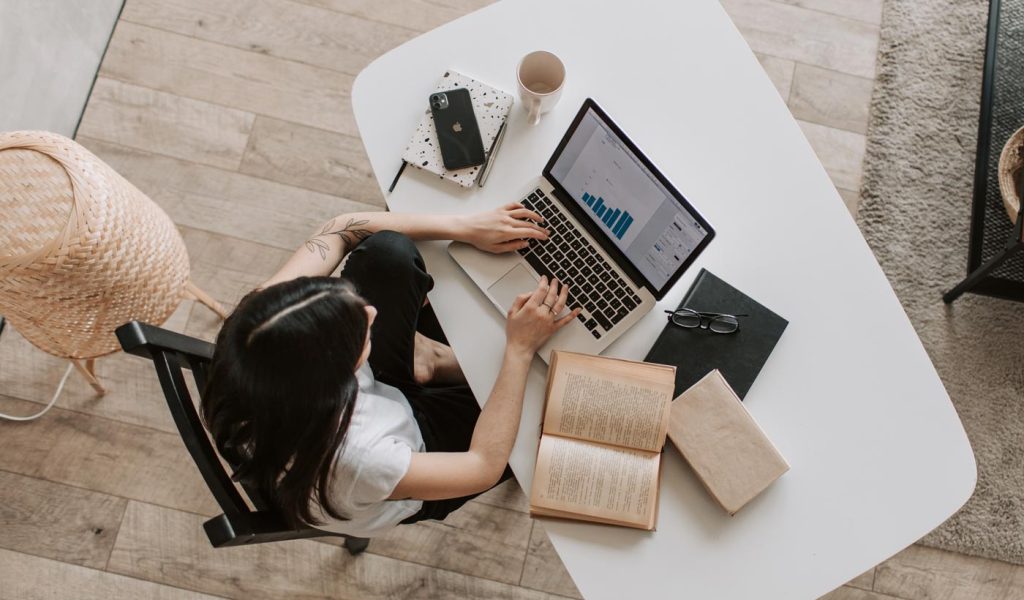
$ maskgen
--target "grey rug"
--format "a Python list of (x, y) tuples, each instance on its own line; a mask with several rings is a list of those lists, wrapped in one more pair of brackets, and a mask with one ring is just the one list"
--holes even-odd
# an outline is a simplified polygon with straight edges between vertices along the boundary
[(941, 294), (964, 277), (988, 2), (981, 0), (885, 0), (876, 78), (872, 102), (859, 223), (863, 232), (919, 334), (958, 411), (974, 449), (978, 465), (978, 488), (964, 508), (921, 541), (926, 545), (1024, 565), (1024, 304), (967, 294), (949, 308), (941, 302)]

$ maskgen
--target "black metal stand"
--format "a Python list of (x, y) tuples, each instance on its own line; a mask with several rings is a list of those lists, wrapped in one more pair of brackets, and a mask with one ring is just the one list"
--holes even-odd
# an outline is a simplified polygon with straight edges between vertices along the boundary
[[(1007, 218), (998, 180), (998, 163), (1004, 144), (1024, 122), (1024, 106), (1018, 100), (1024, 92), (1024, 55), (1024, 23), (1016, 17), (1023, 0), (989, 0), (989, 8), (980, 107), (966, 278), (942, 296), (948, 304), (966, 292), (1017, 301), (1024, 301), (1024, 241), (1021, 234), (1021, 219), (1012, 222)], [(1005, 10), (1008, 19), (1001, 19)]]
[(1022, 238), (1024, 234), (1024, 206), (1018, 214), (1011, 237), (1002, 252), (993, 257), (973, 271), (962, 281), (943, 296), (943, 301), (947, 304), (951, 303), (965, 292), (969, 291), (980, 283), (990, 274), (1021, 250), (1024, 249), (1024, 242)]

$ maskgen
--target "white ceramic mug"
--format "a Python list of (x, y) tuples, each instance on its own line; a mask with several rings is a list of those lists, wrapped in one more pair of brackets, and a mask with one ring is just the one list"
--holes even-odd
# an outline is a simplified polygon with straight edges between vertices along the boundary
[(517, 68), (517, 76), (520, 96), (524, 106), (528, 112), (530, 125), (535, 125), (539, 122), (541, 114), (546, 113), (557, 104), (563, 90), (566, 72), (562, 61), (553, 53), (545, 51), (536, 51), (528, 54), (521, 60)]

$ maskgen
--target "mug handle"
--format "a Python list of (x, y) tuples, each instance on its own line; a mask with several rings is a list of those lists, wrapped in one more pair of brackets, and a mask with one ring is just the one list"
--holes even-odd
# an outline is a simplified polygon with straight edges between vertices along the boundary
[(538, 100), (536, 100), (532, 102), (531, 101), (528, 113), (528, 120), (530, 125), (533, 126), (537, 125), (539, 123), (541, 115), (541, 102)]

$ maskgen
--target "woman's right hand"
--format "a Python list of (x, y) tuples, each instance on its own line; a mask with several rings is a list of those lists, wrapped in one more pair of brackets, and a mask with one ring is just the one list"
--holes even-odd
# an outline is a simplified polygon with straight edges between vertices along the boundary
[(506, 327), (507, 347), (512, 350), (519, 351), (532, 355), (557, 331), (572, 321), (581, 311), (577, 308), (560, 319), (555, 318), (564, 310), (567, 301), (568, 287), (553, 279), (549, 284), (547, 277), (542, 276), (535, 290), (517, 296), (508, 314)]

